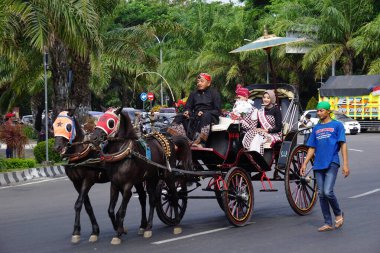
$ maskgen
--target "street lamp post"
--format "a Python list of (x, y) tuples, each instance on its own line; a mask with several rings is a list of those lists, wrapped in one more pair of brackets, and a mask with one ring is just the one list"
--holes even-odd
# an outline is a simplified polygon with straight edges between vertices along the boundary
[(48, 110), (48, 103), (47, 82), (47, 78), (48, 60), (48, 52), (46, 51), (45, 50), (43, 59), (44, 63), (44, 83), (45, 101), (45, 141), (46, 161), (47, 164), (49, 160), (48, 153), (48, 130), (49, 132), (48, 125), (48, 117), (49, 119)]
[[(162, 38), (160, 41), (159, 37), (154, 34), (153, 34), (157, 41), (158, 41), (160, 48), (160, 65), (162, 65), (163, 61), (163, 54), (162, 45), (161, 45), (164, 41), (168, 33), (166, 33)], [(161, 102), (161, 106), (163, 106), (163, 86), (162, 81), (161, 79), (160, 88), (160, 94)]]

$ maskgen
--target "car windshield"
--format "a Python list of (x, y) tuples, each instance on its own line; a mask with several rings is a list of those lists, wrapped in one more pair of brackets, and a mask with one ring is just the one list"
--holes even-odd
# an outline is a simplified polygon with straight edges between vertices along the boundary
[(317, 111), (310, 111), (307, 113), (311, 115), (311, 118), (318, 118), (317, 113)]
[(338, 120), (342, 120), (346, 121), (349, 120), (353, 120), (353, 119), (343, 114), (335, 114), (335, 118)]

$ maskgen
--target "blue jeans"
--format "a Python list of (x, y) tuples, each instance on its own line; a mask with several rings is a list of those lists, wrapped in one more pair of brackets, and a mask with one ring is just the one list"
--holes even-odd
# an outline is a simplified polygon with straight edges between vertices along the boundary
[(328, 169), (319, 170), (315, 170), (315, 174), (317, 183), (318, 193), (321, 207), (325, 223), (331, 226), (333, 225), (330, 209), (331, 208), (335, 216), (338, 216), (342, 214), (342, 212), (340, 208), (336, 197), (333, 189), (337, 178), (337, 173), (339, 169), (339, 165), (335, 163), (331, 163)]

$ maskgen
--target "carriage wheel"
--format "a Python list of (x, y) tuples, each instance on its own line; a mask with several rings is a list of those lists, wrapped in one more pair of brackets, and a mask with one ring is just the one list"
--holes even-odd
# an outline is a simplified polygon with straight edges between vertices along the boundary
[[(178, 225), (175, 218), (174, 205), (175, 201), (176, 201), (173, 195), (173, 191), (172, 191), (164, 180), (159, 180), (156, 190), (156, 200), (157, 198), (156, 212), (160, 220), (165, 224), (171, 226)], [(181, 221), (185, 213), (187, 206), (187, 187), (183, 180), (177, 180), (175, 183), (175, 189), (177, 192), (178, 199), (178, 203), (179, 221)]]
[(223, 192), (223, 197), (224, 209), (227, 217), (230, 223), (235, 226), (243, 226), (247, 224), (250, 220), (253, 211), (254, 197), (254, 193), (252, 184), (251, 180), (246, 171), (237, 167), (233, 167), (235, 168), (230, 169), (225, 178), (225, 182), (228, 189)]
[(285, 189), (287, 198), (289, 203), (291, 207), (297, 214), (301, 215), (305, 215), (309, 213), (315, 205), (317, 196), (317, 186), (315, 177), (312, 168), (313, 162), (314, 164), (314, 159), (311, 159), (306, 168), (306, 177), (301, 177), (299, 173), (301, 166), (305, 159), (307, 154), (308, 147), (304, 145), (300, 145), (295, 148), (291, 153), (285, 171)]

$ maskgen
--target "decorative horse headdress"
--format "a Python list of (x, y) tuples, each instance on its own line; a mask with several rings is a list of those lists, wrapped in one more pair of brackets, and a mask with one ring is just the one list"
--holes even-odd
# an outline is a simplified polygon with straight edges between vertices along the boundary
[(53, 125), (54, 132), (54, 136), (60, 136), (65, 138), (70, 141), (70, 145), (75, 138), (76, 136), (76, 131), (74, 119), (68, 115), (68, 111), (62, 111), (58, 116), (54, 122)]
[(100, 117), (96, 125), (96, 128), (100, 128), (102, 130), (106, 133), (108, 137), (114, 137), (119, 128), (120, 122), (120, 117), (113, 112), (117, 109), (110, 108)]

